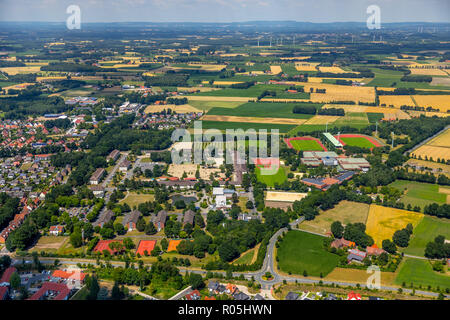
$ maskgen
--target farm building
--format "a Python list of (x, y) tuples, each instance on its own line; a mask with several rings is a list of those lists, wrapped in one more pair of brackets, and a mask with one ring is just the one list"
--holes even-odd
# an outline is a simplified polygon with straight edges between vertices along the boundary
[(60, 225), (55, 225), (57, 226), (51, 226), (49, 230), (49, 234), (55, 236), (56, 236), (60, 235), (64, 233), (64, 226)]
[(349, 263), (353, 261), (360, 262), (361, 262), (367, 257), (367, 253), (356, 249), (353, 249), (349, 250), (349, 253), (347, 257), (347, 260)]

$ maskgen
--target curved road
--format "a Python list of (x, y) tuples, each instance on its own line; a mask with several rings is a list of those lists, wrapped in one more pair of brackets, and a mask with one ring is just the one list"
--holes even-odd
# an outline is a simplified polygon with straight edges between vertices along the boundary
[[(261, 290), (270, 290), (274, 285), (284, 281), (289, 282), (293, 282), (309, 284), (318, 284), (321, 280), (322, 283), (327, 285), (336, 284), (340, 286), (346, 286), (357, 287), (356, 283), (310, 279), (304, 277), (288, 276), (280, 275), (277, 271), (274, 262), (274, 249), (279, 236), (284, 232), (288, 231), (288, 228), (281, 228), (270, 238), (265, 258), (262, 266), (260, 270), (253, 272), (236, 272), (232, 274), (235, 277), (242, 275), (248, 280), (252, 278), (252, 277), (261, 284)], [(39, 260), (43, 263), (49, 263), (53, 264), (55, 260), (59, 260), (60, 264), (75, 265), (79, 263), (84, 264), (89, 263), (96, 264), (96, 260), (86, 259), (75, 259), (71, 260), (52, 258), (42, 258)], [(190, 272), (204, 275), (209, 271), (199, 269), (182, 267), (178, 267), (179, 270), (183, 272)], [(430, 296), (436, 298), (440, 294), (433, 292), (429, 292), (416, 289), (415, 294)], [(290, 228), (295, 229), (298, 224), (304, 221), (304, 217), (302, 217), (290, 223)], [(380, 289), (390, 291), (397, 291), (400, 287), (381, 286)], [(115, 261), (109, 261), (110, 264), (115, 267), (124, 266), (125, 262)], [(267, 271), (271, 273), (274, 278), (271, 280), (264, 280), (263, 277)], [(410, 289), (402, 288), (403, 292), (408, 294), (413, 291)], [(360, 288), (367, 288), (366, 284), (360, 284)], [(215, 272), (223, 275), (227, 274), (223, 271)], [(444, 296), (449, 299), (450, 295)], [(144, 265), (151, 265), (149, 262)]]

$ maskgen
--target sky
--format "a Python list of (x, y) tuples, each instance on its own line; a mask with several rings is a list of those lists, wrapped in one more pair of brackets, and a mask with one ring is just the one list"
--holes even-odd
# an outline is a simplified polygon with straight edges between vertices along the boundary
[(366, 12), (368, 5), (379, 5), (381, 14), (381, 22), (450, 22), (450, 0), (0, 0), (0, 21), (37, 21), (64, 22), (69, 15), (65, 12), (69, 5), (79, 5), (81, 12), (81, 22), (229, 22), (285, 20), (291, 20), (309, 22), (345, 22), (350, 21), (365, 22), (369, 16)]

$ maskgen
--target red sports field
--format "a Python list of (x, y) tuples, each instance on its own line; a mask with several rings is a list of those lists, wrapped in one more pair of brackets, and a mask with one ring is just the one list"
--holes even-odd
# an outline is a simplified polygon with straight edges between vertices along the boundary
[(99, 240), (99, 241), (93, 250), (94, 252), (98, 252), (102, 253), (105, 250), (109, 251), (112, 255), (113, 254), (118, 251), (116, 250), (112, 250), (109, 246), (110, 243), (117, 242), (122, 243), (122, 241), (116, 240)]
[(292, 149), (294, 149), (298, 151), (302, 150), (303, 151), (328, 151), (327, 149), (322, 143), (319, 139), (312, 137), (306, 136), (304, 137), (299, 137), (285, 138), (284, 140), (288, 147)]
[(378, 141), (371, 137), (365, 135), (357, 134), (342, 134), (338, 136), (336, 134), (335, 138), (344, 145), (364, 147), (367, 148), (380, 147), (382, 146)]
[(182, 240), (170, 240), (169, 243), (168, 247), (167, 252), (176, 251), (177, 247), (181, 241)]
[(139, 243), (136, 253), (138, 253), (142, 256), (146, 255), (145, 254), (145, 251), (147, 251), (147, 254), (150, 255), (156, 244), (156, 240), (141, 240)]

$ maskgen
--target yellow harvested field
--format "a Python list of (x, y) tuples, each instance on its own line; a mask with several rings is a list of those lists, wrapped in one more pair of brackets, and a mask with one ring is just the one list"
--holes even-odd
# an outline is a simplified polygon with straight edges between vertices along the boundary
[[(310, 100), (313, 102), (325, 102), (323, 103), (338, 101), (355, 101), (356, 104), (358, 101), (365, 102), (375, 102), (375, 89), (372, 87), (364, 87), (342, 86), (333, 84), (319, 83), (305, 83), (303, 85), (306, 92), (310, 92), (311, 87), (314, 89), (314, 93), (311, 94)], [(315, 93), (316, 89), (325, 89), (327, 93)]]
[(319, 71), (321, 72), (336, 73), (351, 73), (348, 71), (346, 71), (342, 69), (339, 67), (319, 67)]
[(450, 129), (447, 129), (446, 131), (429, 141), (425, 145), (421, 146), (412, 152), (410, 153), (418, 158), (419, 156), (423, 159), (425, 159), (425, 155), (429, 160), (430, 156), (433, 160), (441, 159), (450, 160)]
[(322, 107), (325, 108), (343, 108), (347, 114), (347, 112), (354, 113), (362, 112), (369, 113), (379, 113), (390, 114), (394, 114), (398, 112), (398, 109), (390, 108), (377, 107), (373, 107), (357, 105), (350, 105), (330, 104), (326, 104)]
[(441, 76), (447, 76), (447, 73), (444, 71), (440, 69), (434, 68), (410, 68), (411, 74), (414, 75), (422, 75)]
[(311, 58), (311, 56), (302, 56), (300, 57), (282, 57), (279, 59), (284, 60), (305, 60)]
[(39, 64), (38, 66), (34, 66), (16, 67), (10, 67), (0, 68), (0, 71), (5, 72), (9, 75), (16, 75), (22, 73), (36, 73), (40, 71), (41, 66)]
[(415, 106), (414, 102), (409, 95), (381, 95), (380, 97), (379, 95), (380, 105), (393, 106), (397, 108), (401, 107), (403, 105), (411, 106)]
[(366, 224), (369, 211), (369, 204), (359, 203), (343, 200), (337, 204), (334, 208), (325, 211), (321, 211), (313, 220), (305, 221), (299, 224), (299, 229), (313, 232), (321, 234), (325, 234), (331, 231), (331, 224), (335, 221), (340, 221), (344, 226), (350, 223), (361, 223)]
[(199, 112), (200, 110), (187, 104), (183, 105), (178, 105), (169, 104), (165, 105), (150, 105), (146, 107), (145, 112), (146, 113), (154, 113), (161, 112), (164, 110), (170, 109), (178, 113), (182, 113)]
[(422, 107), (426, 108), (430, 106), (436, 109), (440, 109), (440, 112), (444, 112), (444, 113), (450, 110), (450, 95), (414, 95), (412, 96), (418, 105)]
[(266, 201), (275, 201), (290, 202), (299, 201), (304, 198), (306, 197), (307, 193), (284, 192), (282, 192), (268, 191), (266, 195)]
[(276, 75), (277, 74), (281, 73), (282, 71), (282, 70), (281, 66), (270, 66), (271, 73)]
[(450, 116), (450, 114), (441, 112), (434, 112), (422, 111), (408, 110), (408, 113), (413, 117), (419, 117), (420, 115), (424, 115), (427, 117), (431, 117), (435, 116), (440, 117), (446, 117)]
[(424, 215), (421, 213), (398, 209), (385, 207), (372, 204), (370, 205), (369, 214), (366, 225), (366, 231), (374, 240), (377, 246), (381, 248), (383, 239), (391, 239), (395, 231), (405, 228), (407, 224), (411, 223), (415, 227), (420, 222)]
[(192, 63), (188, 65), (191, 66), (196, 67), (200, 66), (202, 70), (211, 71), (219, 71), (227, 67), (225, 66), (227, 65), (223, 65), (207, 64), (192, 64)]
[(316, 63), (298, 62), (300, 63), (295, 63), (296, 70), (299, 71), (317, 71), (316, 66), (320, 63)]
[[(331, 282), (332, 281), (342, 281), (362, 284), (366, 283), (370, 275), (366, 270), (362, 270), (346, 268), (341, 268), (337, 267), (323, 279)], [(393, 272), (380, 272), (380, 281), (382, 285), (387, 286), (394, 284), (395, 279), (397, 274)]]
[(449, 147), (450, 149), (450, 129), (447, 129), (446, 131), (440, 134), (428, 142), (427, 141), (427, 145), (438, 146), (445, 147)]
[(261, 123), (282, 124), (286, 124), (299, 125), (304, 123), (307, 121), (304, 119), (300, 119), (278, 118), (269, 118), (247, 117), (232, 116), (214, 115), (205, 115), (199, 120), (210, 121), (232, 122), (255, 123)]
[(400, 110), (396, 109), (399, 110), (395, 113), (384, 113), (384, 119), (387, 120), (396, 120), (407, 119), (411, 119), (411, 116), (402, 110)]
[(421, 157), (421, 159), (425, 159), (426, 156), (429, 160), (431, 158), (434, 160), (441, 159), (450, 160), (450, 148), (433, 146), (428, 145), (424, 145), (422, 146), (410, 153), (412, 154), (412, 155), (417, 157), (417, 158)]
[(189, 99), (187, 100), (198, 101), (226, 101), (243, 102), (247, 102), (250, 100), (254, 99), (255, 98), (241, 97), (225, 97), (207, 96), (185, 96)]
[(308, 77), (308, 82), (313, 83), (322, 83), (322, 82), (324, 78), (318, 77)]
[(212, 168), (200, 166), (196, 164), (170, 164), (167, 173), (171, 176), (181, 178), (185, 172), (188, 178), (195, 178), (195, 174), (198, 167), (201, 179), (209, 181), (210, 180), (210, 176), (212, 173), (214, 177), (219, 178), (225, 178), (225, 173), (222, 173), (219, 168)]
[[(405, 163), (412, 166), (421, 166), (423, 167), (432, 169), (434, 173), (444, 174), (445, 175), (450, 178), (450, 165), (428, 161), (415, 159), (410, 159)], [(442, 194), (444, 192), (438, 191)]]
[(336, 121), (336, 120), (340, 118), (339, 116), (333, 116), (319, 115), (315, 115), (315, 116), (307, 120), (304, 124), (321, 124), (332, 123)]
[(29, 86), (35, 84), (33, 83), (22, 83), (20, 84), (14, 85), (6, 87), (1, 88), (4, 90), (14, 89), (15, 90), (22, 90), (28, 87)]

